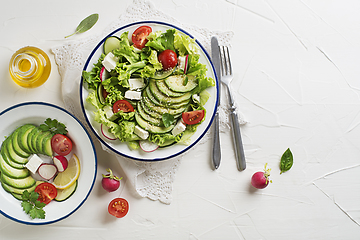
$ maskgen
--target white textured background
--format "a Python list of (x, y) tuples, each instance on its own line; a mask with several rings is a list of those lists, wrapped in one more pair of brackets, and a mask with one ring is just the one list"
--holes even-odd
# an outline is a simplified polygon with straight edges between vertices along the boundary
[[(110, 166), (117, 175), (122, 175), (122, 170), (113, 158), (99, 150), (99, 169), (98, 180), (88, 201), (75, 213), (61, 222), (46, 226), (25, 226), (0, 216), (0, 239), (97, 239), (285, 239), (360, 239), (360, 125), (360, 26), (360, 1), (350, 0), (236, 0), (176, 0), (170, 1), (150, 0), (156, 8), (182, 22), (217, 31), (234, 31), (231, 52), (235, 75), (233, 86), (237, 104), (248, 123), (241, 128), (248, 168), (243, 172), (237, 172), (229, 131), (221, 134), (223, 160), (218, 171), (211, 170), (210, 156), (211, 142), (200, 145), (190, 154), (186, 156), (177, 173), (173, 188), (173, 202), (169, 205), (137, 197), (125, 178), (119, 191), (107, 195), (100, 187), (101, 174)], [(18, 0), (6, 2), (0, 10), (0, 110), (24, 101), (44, 101), (63, 106), (60, 91), (61, 82), (50, 48), (102, 31), (131, 4), (132, 0), (100, 1), (87, 0), (35, 1)], [(21, 89), (11, 81), (8, 71), (8, 63), (13, 52), (26, 45), (35, 45), (49, 53), (53, 66), (50, 78), (42, 87), (30, 90)], [(272, 183), (264, 190), (255, 191), (249, 186), (252, 173), (263, 169), (265, 162), (272, 170)], [(107, 214), (107, 204), (117, 196), (125, 197), (130, 203), (130, 213), (124, 219), (116, 219)], [(89, 31), (66, 40), (64, 36), (71, 34), (82, 19), (95, 12), (101, 14), (98, 23)], [(294, 166), (290, 171), (280, 175), (279, 162), (281, 155), (289, 147), (294, 155)]]

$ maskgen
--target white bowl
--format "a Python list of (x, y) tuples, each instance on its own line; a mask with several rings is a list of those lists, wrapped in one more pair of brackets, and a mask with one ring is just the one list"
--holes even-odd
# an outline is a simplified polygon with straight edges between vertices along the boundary
[[(213, 65), (208, 54), (204, 48), (197, 40), (196, 43), (200, 50), (200, 62), (208, 67), (207, 76), (212, 78), (216, 81), (216, 86), (207, 89), (211, 96), (205, 106), (206, 111), (206, 118), (202, 124), (198, 128), (196, 132), (192, 137), (190, 145), (184, 145), (176, 144), (166, 147), (157, 149), (156, 151), (150, 152), (145, 152), (140, 149), (138, 150), (130, 150), (126, 143), (107, 139), (101, 132), (101, 125), (94, 120), (93, 113), (94, 109), (86, 100), (89, 93), (82, 79), (80, 87), (80, 99), (83, 113), (87, 122), (97, 137), (101, 142), (115, 153), (128, 158), (141, 161), (157, 161), (169, 159), (184, 153), (195, 145), (205, 134), (209, 130), (216, 112), (219, 95), (218, 90), (218, 82)], [(138, 22), (127, 25), (115, 30), (99, 42), (97, 46), (93, 50), (87, 60), (84, 67), (83, 71), (90, 71), (98, 60), (103, 51), (103, 44), (106, 38), (110, 36), (118, 36), (127, 31), (131, 34), (134, 30), (143, 25), (147, 25), (151, 27), (154, 32), (160, 30), (164, 32), (168, 29), (176, 29), (193, 38), (192, 36), (183, 30), (173, 25), (161, 22), (149, 21), (142, 22)]]
[(23, 210), (21, 206), (21, 201), (17, 200), (0, 186), (0, 212), (5, 216), (15, 221), (26, 224), (39, 225), (54, 223), (63, 219), (69, 216), (82, 206), (89, 195), (93, 187), (96, 178), (97, 166), (97, 159), (94, 145), (88, 133), (82, 124), (71, 114), (65, 110), (57, 106), (51, 104), (39, 102), (28, 102), (13, 106), (0, 113), (0, 136), (1, 142), (8, 136), (18, 127), (27, 123), (38, 125), (42, 124), (48, 118), (55, 119), (65, 124), (68, 131), (68, 135), (71, 139), (73, 143), (73, 149), (70, 154), (75, 153), (78, 157), (80, 161), (80, 175), (78, 179), (78, 185), (76, 190), (72, 196), (63, 202), (52, 201), (44, 208), (46, 215), (45, 219), (31, 219)]

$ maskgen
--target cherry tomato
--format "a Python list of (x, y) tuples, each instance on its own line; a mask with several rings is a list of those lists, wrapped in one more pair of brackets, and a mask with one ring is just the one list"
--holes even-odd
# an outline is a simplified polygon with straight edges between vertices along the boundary
[(177, 54), (173, 51), (169, 49), (166, 49), (158, 55), (158, 59), (159, 61), (162, 65), (164, 70), (167, 70), (173, 68), (177, 65), (178, 60), (177, 58)]
[(73, 145), (72, 142), (69, 137), (66, 136), (61, 134), (56, 134), (52, 137), (51, 142), (51, 146), (54, 152), (62, 156), (65, 156), (69, 154), (72, 150)]
[(122, 198), (114, 198), (110, 203), (108, 207), (108, 212), (112, 215), (118, 218), (122, 218), (123, 217), (127, 214), (129, 209), (129, 205), (127, 201), (128, 200), (126, 200)]
[(54, 185), (50, 184), (52, 183), (45, 182), (40, 184), (33, 190), (39, 194), (38, 201), (42, 202), (46, 204), (50, 203), (57, 195), (57, 190)]
[(127, 101), (125, 100), (119, 100), (115, 102), (113, 106), (113, 112), (116, 113), (120, 111), (120, 110), (124, 112), (133, 112), (134, 110), (133, 106)]
[(132, 41), (135, 47), (139, 49), (143, 49), (142, 48), (146, 46), (144, 45), (148, 42), (147, 37), (152, 31), (152, 28), (148, 26), (141, 26), (134, 31), (132, 35)]
[(197, 111), (186, 112), (182, 113), (182, 118), (185, 123), (190, 125), (199, 123), (203, 118), (205, 113), (205, 111), (203, 110), (195, 110)]

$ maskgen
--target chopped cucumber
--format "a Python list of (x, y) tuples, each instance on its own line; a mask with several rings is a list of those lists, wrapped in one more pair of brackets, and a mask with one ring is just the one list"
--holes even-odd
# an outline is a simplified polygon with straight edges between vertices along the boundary
[(104, 54), (106, 55), (110, 52), (111, 52), (115, 49), (121, 48), (120, 47), (120, 38), (116, 36), (109, 36), (105, 41), (103, 47)]
[(77, 188), (78, 182), (77, 180), (76, 182), (69, 187), (65, 189), (57, 189), (57, 197), (56, 195), (55, 200), (59, 202), (67, 200), (67, 199), (73, 195)]
[(191, 92), (187, 92), (184, 94), (180, 96), (176, 97), (171, 97), (167, 96), (160, 91), (159, 90), (154, 80), (150, 80), (149, 85), (150, 90), (153, 95), (156, 99), (156, 100), (160, 102), (164, 105), (169, 107), (175, 105), (173, 104), (178, 104), (189, 100), (190, 99), (192, 95)]
[(7, 163), (1, 155), (0, 156), (0, 170), (2, 174), (5, 174), (12, 178), (24, 178), (30, 175), (29, 171), (26, 169), (25, 168), (21, 169), (14, 168)]
[[(166, 85), (172, 90), (176, 92), (189, 92), (191, 91), (197, 86), (196, 77), (191, 75), (176, 75), (166, 78), (165, 81)], [(187, 81), (186, 83), (186, 79), (187, 77)]]
[(154, 76), (153, 79), (160, 80), (160, 79), (164, 79), (168, 77), (173, 73), (176, 68), (175, 66), (174, 68), (167, 70), (157, 71)]
[(135, 118), (140, 127), (141, 127), (146, 130), (152, 133), (160, 133), (158, 134), (165, 133), (171, 131), (174, 127), (174, 125), (172, 125), (168, 127), (163, 127), (155, 126), (151, 124), (145, 120), (137, 113), (135, 113)]

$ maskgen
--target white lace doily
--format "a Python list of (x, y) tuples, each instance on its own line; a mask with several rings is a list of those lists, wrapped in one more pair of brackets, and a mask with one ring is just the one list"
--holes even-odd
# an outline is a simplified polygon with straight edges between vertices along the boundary
[[(127, 8), (126, 12), (117, 19), (100, 34), (94, 35), (88, 38), (77, 41), (70, 41), (66, 44), (52, 49), (58, 69), (62, 79), (62, 94), (65, 107), (71, 112), (86, 126), (86, 122), (83, 117), (80, 105), (79, 86), (80, 88), (81, 73), (88, 55), (101, 39), (116, 29), (129, 23), (147, 20), (161, 21), (173, 24), (191, 33), (203, 46), (211, 54), (210, 43), (212, 36), (217, 36), (220, 45), (230, 45), (230, 41), (233, 35), (233, 32), (216, 32), (194, 26), (187, 26), (159, 11), (148, 1), (142, 0), (134, 0), (132, 4)], [(175, 174), (181, 161), (182, 156), (178, 157), (174, 159), (161, 162), (140, 162), (126, 159), (117, 155), (117, 158), (123, 170), (139, 195), (154, 200), (158, 200), (163, 203), (170, 204), (172, 199), (172, 184), (174, 180)], [(224, 132), (230, 128), (228, 115), (228, 111), (226, 105), (220, 107), (220, 131)], [(199, 144), (208, 140), (212, 136), (207, 133)], [(103, 146), (103, 149), (113, 154), (114, 153)], [(244, 120), (240, 118), (240, 124), (245, 124)]]

